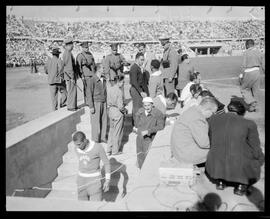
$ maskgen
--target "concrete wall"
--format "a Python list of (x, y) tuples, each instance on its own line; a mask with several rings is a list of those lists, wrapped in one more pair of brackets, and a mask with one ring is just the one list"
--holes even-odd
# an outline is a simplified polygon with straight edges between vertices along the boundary
[[(35, 120), (29, 122), (6, 132), (6, 195), (8, 196), (12, 195), (15, 189), (30, 188), (34, 186), (38, 186), (47, 188), (51, 188), (51, 183), (57, 176), (57, 167), (62, 164), (62, 155), (68, 151), (67, 145), (71, 140), (72, 133), (76, 131), (76, 126), (80, 121), (80, 117), (84, 112), (84, 107), (75, 112), (68, 111), (64, 108), (48, 114)], [(45, 197), (50, 191), (30, 190), (22, 192), (16, 192), (15, 196)]]

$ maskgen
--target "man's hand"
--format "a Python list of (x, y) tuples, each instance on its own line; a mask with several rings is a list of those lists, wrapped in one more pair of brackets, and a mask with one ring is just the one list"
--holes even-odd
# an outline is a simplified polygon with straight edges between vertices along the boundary
[(144, 92), (142, 92), (140, 93), (143, 98), (148, 96), (147, 95), (145, 92)]
[(142, 136), (148, 135), (148, 131), (146, 130), (141, 132)]
[(104, 192), (107, 192), (109, 190), (109, 186), (110, 180), (106, 179), (106, 181), (104, 183), (103, 188)]
[(94, 108), (90, 108), (90, 113), (93, 114), (95, 113), (95, 109)]
[(168, 82), (172, 82), (173, 78), (168, 78)]
[(137, 130), (139, 130), (135, 127), (133, 127), (133, 132), (137, 133)]

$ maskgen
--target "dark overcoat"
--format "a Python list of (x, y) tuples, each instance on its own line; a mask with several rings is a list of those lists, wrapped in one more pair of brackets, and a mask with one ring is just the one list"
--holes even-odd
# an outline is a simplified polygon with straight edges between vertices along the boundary
[(246, 184), (252, 184), (259, 180), (260, 176), (260, 169), (264, 162), (264, 155), (261, 150), (259, 136), (256, 123), (236, 114), (230, 112), (217, 115), (215, 115), (210, 118), (209, 123), (210, 150), (207, 156), (206, 166), (206, 170), (210, 177), (214, 179), (222, 179), (231, 182)]

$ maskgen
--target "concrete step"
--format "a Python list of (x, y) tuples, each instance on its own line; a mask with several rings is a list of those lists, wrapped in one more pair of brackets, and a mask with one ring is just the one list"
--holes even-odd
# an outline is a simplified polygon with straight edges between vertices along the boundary
[(65, 155), (64, 153), (63, 159), (63, 163), (73, 163), (78, 164), (78, 159), (76, 154), (74, 150), (72, 150), (68, 151)]
[(72, 175), (77, 173), (78, 169), (78, 165), (74, 163), (63, 163), (58, 169), (58, 176), (67, 176)]
[(76, 192), (77, 188), (77, 186), (76, 181), (67, 183), (68, 182), (60, 181), (58, 182), (53, 182), (52, 185), (52, 190), (61, 191), (69, 191)]

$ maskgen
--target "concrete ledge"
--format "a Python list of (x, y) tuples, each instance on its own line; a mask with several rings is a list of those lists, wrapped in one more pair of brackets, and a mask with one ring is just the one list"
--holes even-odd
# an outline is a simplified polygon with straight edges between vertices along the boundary
[[(32, 188), (30, 187), (42, 185), (42, 187), (51, 188), (51, 183), (57, 175), (57, 168), (62, 162), (62, 156), (68, 150), (67, 145), (71, 140), (71, 134), (76, 130), (76, 126), (80, 121), (80, 116), (85, 112), (84, 107), (74, 112), (69, 111), (65, 108), (53, 112), (15, 128), (6, 133), (6, 195), (12, 195), (15, 189)], [(30, 190), (23, 192), (17, 192), (15, 195), (35, 197), (45, 197), (49, 191), (40, 191)]]

